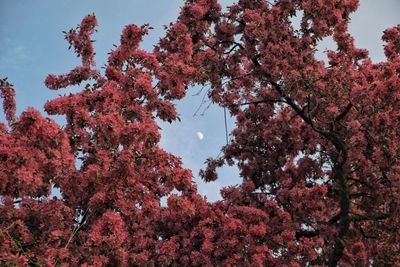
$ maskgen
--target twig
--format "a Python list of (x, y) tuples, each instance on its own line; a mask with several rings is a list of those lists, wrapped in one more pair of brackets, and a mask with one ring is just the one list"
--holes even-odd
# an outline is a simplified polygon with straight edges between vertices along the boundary
[(228, 136), (227, 121), (226, 113), (226, 109), (224, 106), (224, 119), (225, 129), (226, 145), (228, 145)]
[(71, 235), (64, 248), (67, 249), (69, 245), (73, 239), (76, 234), (84, 224), (86, 221), (86, 220), (88, 209), (86, 209), (85, 213), (84, 213), (81, 221), (78, 226), (75, 227)]

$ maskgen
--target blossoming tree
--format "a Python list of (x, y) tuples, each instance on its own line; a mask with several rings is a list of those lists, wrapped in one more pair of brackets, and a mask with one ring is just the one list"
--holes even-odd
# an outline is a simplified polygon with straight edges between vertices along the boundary
[[(236, 234), (237, 263), (254, 262), (270, 265), (378, 265), (399, 263), (400, 189), (399, 163), (400, 67), (400, 26), (386, 30), (383, 36), (387, 61), (374, 64), (368, 56), (368, 51), (355, 47), (353, 38), (348, 32), (349, 15), (358, 7), (358, 0), (338, 1), (266, 1), (242, 0), (222, 12), (218, 1), (187, 1), (177, 20), (170, 28), (166, 37), (160, 44), (160, 53), (166, 55), (164, 62), (172, 62), (174, 57), (184, 51), (175, 43), (188, 44), (185, 54), (191, 53), (191, 60), (182, 63), (197, 70), (193, 83), (210, 83), (209, 97), (216, 103), (228, 109), (237, 120), (237, 127), (232, 131), (233, 141), (223, 148), (223, 157), (209, 160), (207, 169), (201, 173), (206, 181), (217, 179), (216, 168), (225, 164), (238, 164), (243, 182), (242, 186), (223, 189), (225, 208), (248, 210), (254, 217), (246, 216), (235, 228), (246, 229), (245, 233)], [(331, 35), (337, 46), (336, 51), (327, 51), (328, 62), (316, 59), (316, 47), (321, 40)], [(294, 16), (301, 20), (300, 28), (296, 29), (291, 22)], [(178, 41), (184, 38), (192, 42)], [(218, 246), (212, 251), (217, 254)]]
[[(47, 114), (67, 116), (66, 126), (62, 128), (31, 107), (16, 118), (13, 85), (1, 79), (0, 89), (7, 124), (0, 124), (0, 211), (0, 264), (6, 265), (73, 266), (202, 266), (314, 266), (395, 265), (400, 263), (400, 161), (400, 25), (384, 31), (386, 62), (372, 63), (366, 50), (356, 48), (347, 28), (350, 13), (356, 11), (358, 0), (319, 1), (315, 0), (242, 0), (223, 11), (216, 0), (186, 0), (177, 21), (168, 26), (166, 34), (152, 52), (140, 50), (139, 43), (150, 27), (129, 25), (122, 32), (120, 45), (110, 53), (104, 74), (95, 68), (91, 36), (97, 23), (94, 15), (85, 16), (79, 28), (66, 32), (65, 36), (83, 63), (64, 75), (49, 75), (44, 83), (51, 89), (61, 89), (71, 85), (85, 84), (81, 92), (58, 97), (45, 104)], [(215, 103), (229, 110), (237, 121), (230, 143), (223, 147), (221, 157), (207, 160), (207, 168), (199, 173), (206, 182), (218, 179), (216, 169), (226, 164), (238, 166), (243, 181), (241, 185), (224, 188), (221, 192), (223, 200), (211, 204), (197, 194), (190, 171), (181, 167), (181, 160), (158, 147), (160, 136), (155, 118), (171, 122), (178, 117), (171, 101), (185, 97), (187, 87), (195, 84), (209, 85), (209, 97)], [(336, 51), (328, 51), (326, 63), (316, 57), (316, 46), (326, 36), (332, 36), (337, 46)], [(53, 186), (60, 189), (63, 198), (48, 199)], [(294, 16), (302, 20), (297, 30), (291, 23)], [(168, 199), (165, 207), (160, 204), (163, 197)]]

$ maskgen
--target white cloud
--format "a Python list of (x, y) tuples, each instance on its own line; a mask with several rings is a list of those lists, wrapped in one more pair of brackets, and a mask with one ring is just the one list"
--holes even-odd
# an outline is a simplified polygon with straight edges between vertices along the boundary
[(5, 38), (0, 40), (0, 45), (2, 48), (2, 52), (0, 55), (0, 69), (18, 69), (22, 67), (27, 63), (29, 58), (26, 47), (20, 44), (19, 44), (15, 41), (8, 38)]

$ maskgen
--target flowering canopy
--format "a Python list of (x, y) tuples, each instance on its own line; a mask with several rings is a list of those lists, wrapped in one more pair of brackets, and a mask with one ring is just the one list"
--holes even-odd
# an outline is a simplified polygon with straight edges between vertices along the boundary
[[(400, 142), (400, 26), (386, 30), (383, 36), (387, 61), (373, 64), (366, 50), (357, 48), (347, 29), (350, 15), (358, 6), (358, 0), (317, 1), (313, 0), (240, 0), (223, 12), (216, 0), (186, 0), (177, 21), (168, 26), (166, 34), (152, 52), (140, 50), (139, 43), (150, 27), (129, 25), (122, 32), (120, 45), (110, 53), (104, 75), (95, 69), (91, 36), (97, 23), (93, 14), (84, 18), (79, 28), (66, 33), (66, 38), (82, 61), (82, 65), (63, 75), (49, 75), (44, 83), (52, 90), (87, 82), (82, 91), (48, 101), (45, 106), (47, 113), (67, 116), (67, 125), (62, 129), (30, 107), (16, 119), (13, 85), (2, 79), (0, 91), (8, 125), (0, 124), (0, 170), (2, 203), (0, 207), (0, 262), (11, 265), (78, 266), (194, 265), (219, 266), (312, 266), (395, 265), (400, 263)], [(190, 171), (182, 168), (180, 160), (158, 147), (160, 136), (155, 118), (172, 121), (178, 117), (171, 100), (183, 98), (191, 84), (210, 84), (209, 96), (212, 101), (228, 109), (237, 121), (232, 141), (224, 147), (222, 157), (207, 160), (207, 168), (200, 173), (206, 182), (218, 179), (216, 169), (226, 164), (238, 166), (243, 184), (222, 189), (223, 200), (212, 204), (197, 194)], [(316, 46), (326, 36), (333, 36), (337, 50), (327, 52), (328, 62), (316, 59)], [(52, 185), (60, 189), (63, 199), (48, 199)], [(291, 19), (294, 15), (301, 18), (300, 29), (295, 29)], [(168, 197), (166, 208), (161, 206), (160, 199)]]

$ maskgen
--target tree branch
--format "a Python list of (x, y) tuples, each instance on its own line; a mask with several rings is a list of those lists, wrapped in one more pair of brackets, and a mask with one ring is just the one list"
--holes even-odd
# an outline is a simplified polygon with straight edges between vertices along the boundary
[(296, 240), (298, 240), (302, 237), (306, 237), (309, 238), (317, 236), (320, 234), (319, 230), (304, 230), (296, 232), (295, 236), (296, 238)]
[[(336, 267), (342, 256), (345, 246), (345, 241), (344, 239), (348, 231), (350, 223), (349, 213), (350, 209), (350, 194), (347, 182), (347, 175), (343, 167), (348, 158), (347, 150), (344, 143), (332, 129), (328, 130), (321, 129), (315, 126), (313, 120), (309, 115), (305, 114), (303, 108), (297, 105), (293, 99), (286, 95), (279, 84), (273, 80), (272, 76), (268, 73), (264, 73), (266, 80), (280, 95), (285, 101), (302, 119), (306, 123), (316, 132), (320, 134), (332, 143), (341, 158), (342, 159), (336, 158), (333, 168), (333, 179), (339, 183), (340, 204), (339, 223), (339, 234), (335, 242), (332, 253), (329, 257), (327, 264), (332, 267)], [(341, 114), (336, 119), (336, 121), (340, 121), (350, 110), (353, 104), (349, 103)], [(259, 69), (261, 65), (258, 60), (258, 54), (250, 59), (251, 60), (255, 68)], [(249, 40), (251, 44), (255, 40)]]
[(387, 219), (391, 216), (389, 214), (385, 214), (381, 213), (383, 214), (377, 214), (359, 215), (355, 215), (350, 217), (350, 220), (354, 222), (365, 221), (374, 220), (372, 221), (383, 220)]
[(74, 228), (69, 239), (66, 244), (64, 248), (68, 248), (69, 244), (70, 244), (74, 237), (81, 228), (85, 223), (87, 218), (88, 210), (86, 210), (85, 213), (84, 213), (80, 223), (75, 227)]
[(254, 102), (249, 102), (241, 103), (240, 106), (246, 105), (250, 105), (252, 104), (256, 105), (264, 103), (274, 103), (283, 102), (282, 100), (278, 99), (261, 99), (263, 100), (252, 101)]
[(335, 124), (336, 123), (343, 119), (348, 113), (351, 109), (353, 105), (352, 104), (350, 101), (349, 103), (345, 108), (334, 120)]
[(343, 154), (343, 159), (339, 164), (335, 164), (334, 169), (334, 180), (337, 180), (339, 183), (340, 193), (340, 209), (339, 230), (339, 234), (335, 242), (333, 250), (328, 260), (328, 266), (335, 267), (337, 266), (343, 253), (345, 246), (345, 238), (347, 234), (349, 228), (350, 222), (349, 214), (350, 208), (350, 194), (349, 189), (347, 183), (346, 175), (343, 169), (343, 165), (347, 159), (347, 152), (342, 150)]

